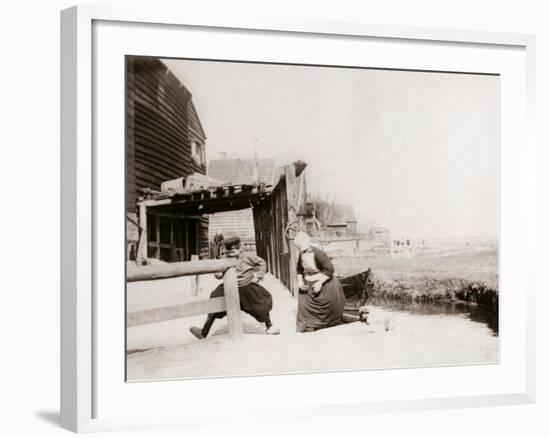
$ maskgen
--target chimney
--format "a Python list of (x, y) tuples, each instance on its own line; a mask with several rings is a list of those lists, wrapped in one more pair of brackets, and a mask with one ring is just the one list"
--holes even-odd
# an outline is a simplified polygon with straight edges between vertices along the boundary
[(252, 170), (252, 176), (253, 184), (258, 184), (259, 180), (258, 163), (258, 162), (256, 159), (254, 162), (253, 172)]
[(225, 152), (220, 152), (219, 157), (221, 158), (219, 159), (225, 160), (227, 157), (227, 153)]

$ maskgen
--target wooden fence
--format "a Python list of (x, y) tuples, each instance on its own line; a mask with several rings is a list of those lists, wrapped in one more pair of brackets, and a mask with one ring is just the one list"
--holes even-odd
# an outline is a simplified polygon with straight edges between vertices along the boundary
[(297, 295), (296, 272), (296, 266), (298, 258), (298, 251), (292, 243), (296, 232), (300, 230), (306, 230), (304, 221), (306, 198), (305, 173), (297, 175), (295, 165), (286, 165), (284, 169), (284, 174), (280, 179), (277, 185), (271, 191), (270, 196), (253, 206), (253, 214), (256, 242), (256, 250), (259, 256), (266, 260), (269, 271), (274, 275), (290, 290), (293, 295)]
[(198, 260), (158, 265), (127, 267), (127, 282), (147, 281), (184, 276), (223, 272), (224, 296), (215, 298), (185, 303), (178, 305), (156, 308), (128, 313), (126, 323), (127, 328), (164, 321), (222, 311), (227, 312), (229, 335), (231, 340), (235, 341), (241, 339), (243, 334), (240, 310), (240, 303), (238, 289), (237, 276), (235, 268), (236, 262), (230, 259), (222, 260)]

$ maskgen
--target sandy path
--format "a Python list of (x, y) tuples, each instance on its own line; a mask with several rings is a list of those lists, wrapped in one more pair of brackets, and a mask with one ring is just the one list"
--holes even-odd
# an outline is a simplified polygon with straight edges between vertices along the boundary
[[(476, 363), (493, 363), (498, 361), (498, 337), (494, 337), (487, 326), (457, 316), (417, 315), (372, 308), (370, 318), (371, 324), (354, 323), (306, 334), (295, 333), (296, 300), (275, 278), (268, 276), (263, 284), (272, 293), (274, 301), (272, 319), (281, 329), (281, 335), (271, 336), (263, 334), (263, 326), (243, 313), (243, 321), (246, 335), (241, 343), (231, 343), (228, 339), (225, 320), (216, 321), (210, 338), (198, 341), (188, 331), (189, 327), (202, 324), (204, 317), (193, 317), (128, 329), (128, 351), (137, 351), (128, 355), (128, 380), (139, 380), (304, 372), (318, 371), (428, 366)], [(154, 291), (148, 283), (136, 283), (129, 287), (128, 306), (130, 311), (163, 305), (175, 304), (191, 298), (183, 291), (187, 289), (185, 279), (155, 281)], [(217, 283), (214, 278), (206, 276), (201, 280), (202, 288), (197, 299), (204, 299)], [(386, 323), (390, 325), (390, 331), (385, 330)]]

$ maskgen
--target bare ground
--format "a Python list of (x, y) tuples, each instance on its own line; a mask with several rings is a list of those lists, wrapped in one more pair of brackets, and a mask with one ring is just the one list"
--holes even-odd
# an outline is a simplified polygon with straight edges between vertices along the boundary
[[(190, 326), (203, 324), (204, 317), (194, 317), (130, 328), (127, 333), (127, 355), (128, 380), (139, 380), (251, 375), (324, 371), (488, 363), (498, 362), (499, 341), (484, 324), (474, 322), (458, 316), (422, 315), (393, 311), (375, 307), (371, 308), (370, 325), (357, 322), (311, 333), (301, 334), (295, 332), (296, 300), (285, 287), (269, 274), (263, 284), (273, 295), (274, 307), (271, 318), (281, 329), (281, 335), (264, 335), (264, 326), (243, 313), (244, 341), (233, 344), (228, 337), (225, 319), (216, 321), (211, 334), (207, 340), (196, 340), (189, 332)], [(197, 297), (190, 297), (187, 277), (152, 282), (130, 283), (128, 287), (128, 311), (165, 306), (195, 299), (204, 299), (217, 283), (213, 276), (202, 276), (201, 289)], [(436, 256), (435, 260), (450, 258), (438, 267), (433, 261), (412, 259), (393, 261), (389, 260), (367, 260), (377, 275), (418, 275), (419, 269), (422, 275), (447, 275), (451, 272), (462, 272), (465, 267), (477, 273), (479, 264), (472, 266), (472, 254), (494, 260), (482, 251), (474, 251), (465, 257), (460, 254), (451, 254), (447, 257)], [(482, 276), (491, 269), (486, 267), (478, 272)], [(352, 263), (362, 263), (360, 256)], [(366, 267), (364, 258), (361, 266)]]

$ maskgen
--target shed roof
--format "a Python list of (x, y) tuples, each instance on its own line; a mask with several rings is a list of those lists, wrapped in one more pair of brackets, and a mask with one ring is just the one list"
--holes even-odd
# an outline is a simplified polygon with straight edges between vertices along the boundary
[(148, 206), (159, 210), (184, 212), (188, 214), (208, 214), (249, 208), (265, 199), (271, 192), (274, 186), (263, 183), (257, 184), (247, 184), (225, 185), (212, 186), (207, 189), (188, 190), (184, 190), (180, 192), (161, 192), (149, 190), (144, 190), (144, 195), (137, 203), (146, 203)]
[[(275, 173), (275, 163), (274, 159), (267, 159), (223, 159), (211, 160), (207, 170), (207, 175), (231, 185), (260, 183), (273, 184)], [(254, 182), (254, 169), (257, 165), (257, 180)]]

